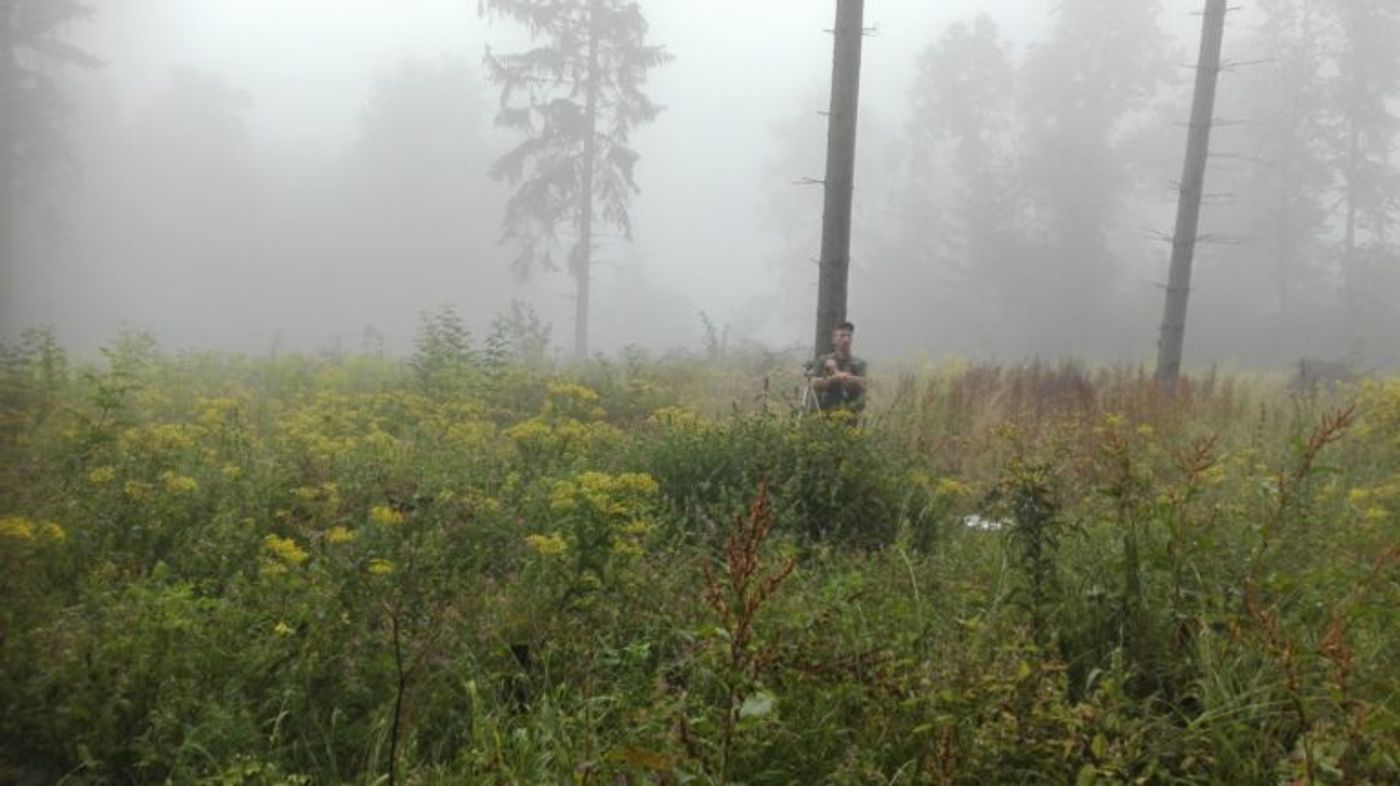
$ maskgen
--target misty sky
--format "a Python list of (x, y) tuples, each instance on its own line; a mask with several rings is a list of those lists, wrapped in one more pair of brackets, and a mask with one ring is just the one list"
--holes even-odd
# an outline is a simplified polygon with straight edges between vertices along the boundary
[[(635, 132), (642, 192), (633, 204), (634, 245), (603, 243), (597, 258), (599, 289), (621, 281), (640, 282), (670, 310), (687, 312), (670, 325), (636, 336), (600, 315), (599, 349), (611, 349), (631, 339), (653, 344), (696, 343), (700, 330), (697, 314), (703, 310), (720, 323), (754, 324), (751, 336), (781, 346), (806, 339), (806, 325), (783, 322), (756, 324), (749, 312), (782, 285), (771, 260), (786, 251), (763, 225), (761, 206), (765, 195), (801, 177), (820, 177), (821, 171), (775, 171), (784, 144), (779, 130), (810, 97), (810, 121), (820, 135), (830, 66), (833, 2), (814, 0), (652, 0), (644, 4), (653, 42), (663, 44), (676, 59), (651, 75), (647, 92), (668, 108), (658, 121)], [(137, 113), (168, 84), (172, 68), (191, 66), (219, 75), (251, 98), (245, 115), (253, 143), (292, 156), (332, 158), (354, 142), (374, 80), (408, 60), (456, 59), (477, 67), (487, 42), (509, 51), (525, 42), (519, 28), (477, 16), (476, 0), (125, 0), (99, 4), (99, 18), (73, 28), (70, 38), (107, 62), (97, 77), (124, 112)], [(897, 130), (904, 122), (917, 58), (949, 25), (985, 13), (994, 18), (1017, 55), (1046, 32), (1054, 0), (869, 0), (862, 91), (863, 135), (869, 126)], [(528, 291), (555, 325), (555, 344), (568, 344), (570, 278), (557, 274), (535, 282)], [(1166, 0), (1161, 24), (1179, 38), (1195, 38), (1195, 1)], [(261, 348), (274, 327), (296, 337), (299, 325), (249, 324), (249, 334), (212, 342), (225, 346)], [(120, 312), (121, 322), (168, 327), (155, 314)], [(411, 315), (437, 304), (421, 300), (389, 304)], [(179, 346), (208, 336), (196, 334), (161, 336)], [(503, 308), (514, 294), (503, 290), (497, 299)], [(352, 341), (355, 327), (336, 323)], [(64, 326), (63, 313), (43, 319)], [(392, 343), (402, 346), (409, 336), (392, 335)], [(96, 329), (111, 335), (115, 320)]]
[[(634, 141), (643, 156), (639, 179), (643, 192), (634, 207), (636, 244), (600, 258), (602, 277), (622, 267), (687, 296), (696, 308), (727, 322), (735, 307), (777, 284), (762, 259), (775, 253), (761, 231), (757, 206), (764, 188), (765, 162), (776, 156), (774, 125), (806, 95), (819, 95), (830, 75), (832, 3), (809, 0), (655, 0), (646, 5), (654, 41), (666, 45), (676, 60), (652, 74), (649, 92), (668, 108), (658, 122), (639, 130)], [(103, 76), (123, 86), (125, 106), (138, 107), (165, 84), (172, 66), (195, 66), (216, 72), (251, 95), (250, 131), (259, 142), (323, 150), (350, 142), (374, 77), (404, 60), (459, 57), (478, 64), (488, 40), (503, 48), (523, 40), (518, 28), (478, 17), (475, 0), (125, 0), (105, 7), (97, 24), (74, 35), (107, 61)], [(992, 14), (1012, 40), (1029, 40), (1045, 27), (1049, 0), (987, 0), (935, 3), (924, 0), (874, 0), (867, 4), (867, 25), (876, 30), (866, 43), (862, 110), (875, 122), (898, 122), (916, 55), (948, 25), (978, 13)], [(811, 107), (811, 123), (823, 125), (820, 102)], [(569, 281), (557, 277), (558, 297), (567, 297)], [(820, 176), (821, 172), (794, 172), (791, 177)]]

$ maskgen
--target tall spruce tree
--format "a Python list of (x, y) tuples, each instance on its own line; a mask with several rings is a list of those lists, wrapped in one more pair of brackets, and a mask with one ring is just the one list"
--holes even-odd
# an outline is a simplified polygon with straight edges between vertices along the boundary
[[(1060, 324), (1070, 346), (1086, 346), (1102, 339), (1100, 326), (1118, 301), (1117, 280), (1120, 267), (1108, 240), (1131, 182), (1124, 149), (1144, 111), (1171, 75), (1171, 62), (1166, 58), (1165, 37), (1157, 26), (1160, 4), (1154, 0), (1066, 0), (1058, 4), (1052, 38), (1029, 53), (1020, 87), (1026, 138), (1022, 171), (1028, 188), (1032, 237), (1039, 247), (1039, 260), (1028, 269), (1026, 281), (1033, 298), (1024, 305), (1029, 324), (1041, 326), (1026, 337), (1034, 343), (1053, 337), (1042, 326)], [(1042, 343), (1033, 349), (1044, 351), (1051, 347)], [(1064, 320), (1065, 314), (1079, 315), (1075, 320)]]
[(1233, 87), (1241, 93), (1230, 102), (1245, 121), (1236, 136), (1221, 148), (1249, 155), (1250, 165), (1239, 182), (1229, 185), (1238, 223), (1231, 233), (1241, 238), (1244, 246), (1235, 257), (1239, 262), (1252, 263), (1269, 282), (1264, 289), (1272, 294), (1269, 310), (1273, 315), (1259, 339), (1275, 361), (1296, 361), (1300, 352), (1326, 352), (1324, 330), (1318, 319), (1333, 297), (1326, 238), (1329, 228), (1329, 200), (1337, 178), (1327, 159), (1330, 142), (1325, 96), (1327, 86), (1321, 76), (1330, 46), (1325, 8), (1313, 0), (1259, 0), (1262, 17), (1253, 34), (1248, 60), (1253, 62)]
[(1334, 68), (1328, 69), (1332, 86), (1325, 91), (1334, 121), (1331, 158), (1339, 176), (1342, 237), (1341, 259), (1342, 301), (1348, 344), (1385, 328), (1376, 313), (1397, 300), (1395, 286), (1400, 280), (1395, 271), (1386, 271), (1385, 260), (1394, 258), (1395, 247), (1391, 232), (1400, 216), (1400, 169), (1394, 159), (1400, 120), (1393, 106), (1400, 97), (1400, 8), (1393, 0), (1328, 0), (1335, 22)]
[(92, 68), (100, 64), (93, 56), (63, 41), (60, 35), (68, 24), (92, 16), (92, 4), (79, 0), (0, 0), (0, 262), (7, 262), (15, 251), (14, 240), (19, 206), (66, 157), (62, 122), (67, 106), (53, 72), (56, 67), (73, 66)]
[(632, 129), (655, 118), (661, 109), (641, 90), (649, 71), (671, 59), (662, 47), (646, 43), (647, 23), (638, 3), (625, 0), (480, 0), (479, 12), (511, 19), (525, 25), (536, 47), (515, 54), (497, 54), (488, 49), (485, 59), (489, 78), (501, 88), (498, 125), (526, 134), (525, 140), (495, 163), (491, 173), (516, 188), (506, 207), (504, 239), (521, 247), (514, 263), (518, 275), (528, 275), (537, 267), (556, 269), (555, 253), (566, 247), (568, 270), (576, 282), (575, 351), (580, 358), (588, 354), (588, 319), (594, 243), (599, 222), (614, 227), (630, 240), (632, 227), (628, 209), (631, 196), (639, 191), (634, 175), (639, 155), (628, 145)]
[[(914, 111), (910, 128), (912, 163), (923, 181), (938, 178), (937, 165), (946, 159), (951, 197), (942, 221), (926, 214), (906, 217), (906, 231), (936, 254), (948, 259), (962, 289), (975, 292), (979, 303), (990, 303), (1010, 314), (1027, 293), (1020, 290), (1023, 263), (1020, 189), (1014, 173), (1015, 120), (1013, 99), (1015, 79), (1008, 48), (991, 18), (982, 14), (970, 26), (961, 22), (950, 27), (937, 43), (927, 48), (919, 62), (919, 74), (911, 96)], [(926, 209), (930, 199), (912, 199)], [(939, 185), (923, 182), (924, 189)]]

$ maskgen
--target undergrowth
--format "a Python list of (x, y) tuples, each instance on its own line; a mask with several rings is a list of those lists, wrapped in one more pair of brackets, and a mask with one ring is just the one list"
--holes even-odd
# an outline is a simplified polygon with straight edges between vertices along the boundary
[(72, 361), (43, 330), (4, 350), (0, 413), (0, 783), (384, 783), (1379, 784), (1400, 782), (1400, 625), (1400, 382), (1379, 379), (1299, 398), (1265, 382), (1214, 376), (1187, 381), (1168, 397), (1142, 371), (1061, 365), (973, 366), (880, 379), (863, 423), (800, 415), (794, 365), (763, 357), (650, 358), (637, 354), (561, 369), (543, 361), (538, 333), (501, 331), (480, 351), (450, 313), (431, 316), (413, 359), (170, 354), (139, 333), (121, 337), (92, 365)]

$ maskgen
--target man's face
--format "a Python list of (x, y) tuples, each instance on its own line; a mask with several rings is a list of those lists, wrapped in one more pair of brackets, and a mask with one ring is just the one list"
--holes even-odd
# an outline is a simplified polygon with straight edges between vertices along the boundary
[(843, 355), (850, 353), (853, 336), (852, 331), (839, 328), (833, 331), (833, 347), (836, 352)]

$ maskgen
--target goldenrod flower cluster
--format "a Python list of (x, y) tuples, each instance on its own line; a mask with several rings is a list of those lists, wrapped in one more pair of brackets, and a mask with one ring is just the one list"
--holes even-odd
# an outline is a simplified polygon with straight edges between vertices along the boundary
[(66, 541), (68, 535), (60, 526), (53, 522), (37, 523), (20, 516), (5, 516), (0, 518), (0, 537), (18, 541), (28, 541), (45, 540), (58, 543)]
[(0, 536), (17, 540), (34, 540), (34, 525), (24, 518), (8, 516), (0, 519)]
[(153, 423), (132, 427), (118, 436), (118, 449), (123, 454), (151, 460), (162, 458), (188, 451), (198, 444), (203, 435), (203, 429), (193, 425), (168, 423)]
[(387, 526), (395, 526), (403, 524), (406, 518), (404, 513), (386, 505), (374, 505), (369, 512), (370, 520), (376, 524)]
[(171, 471), (166, 471), (161, 474), (162, 486), (168, 491), (177, 494), (186, 494), (196, 492), (199, 487), (198, 483), (194, 478)]
[(287, 566), (296, 567), (306, 562), (310, 556), (292, 539), (270, 534), (264, 537), (264, 546), (276, 559)]
[(126, 481), (123, 485), (123, 494), (128, 498), (136, 502), (145, 502), (152, 498), (153, 494), (153, 489), (151, 484), (141, 481)]
[(1360, 487), (1351, 489), (1346, 499), (1353, 509), (1360, 513), (1362, 520), (1370, 524), (1379, 524), (1389, 520), (1400, 511), (1400, 473), (1387, 482), (1370, 487)]
[[(642, 555), (645, 538), (654, 529), (647, 515), (653, 499), (659, 494), (658, 484), (650, 475), (642, 473), (611, 474), (598, 472), (584, 472), (569, 480), (557, 482), (552, 489), (550, 507), (553, 512), (563, 517), (562, 521), (568, 529), (570, 545), (580, 548), (582, 561), (608, 565), (614, 557), (630, 558)], [(527, 540), (535, 550), (543, 554), (564, 548), (558, 536), (534, 536)]]
[(553, 383), (548, 386), (543, 414), (547, 416), (560, 416), (568, 418), (598, 420), (603, 418), (605, 413), (598, 405), (600, 399), (596, 391), (576, 383)]
[(199, 402), (196, 420), (200, 426), (212, 430), (229, 430), (239, 428), (244, 418), (243, 412), (247, 406), (246, 400), (240, 398), (226, 397), (205, 398)]
[(512, 426), (504, 432), (523, 453), (546, 456), (580, 456), (614, 443), (621, 438), (620, 432), (609, 424), (602, 422), (582, 422), (574, 418), (548, 419), (542, 416), (527, 419)]
[(355, 534), (344, 526), (334, 526), (326, 532), (325, 539), (327, 543), (334, 544), (340, 544), (352, 542), (356, 539)]
[(89, 481), (95, 485), (104, 485), (114, 480), (116, 476), (116, 470), (110, 466), (102, 466), (93, 469), (88, 476)]
[(550, 508), (556, 513), (569, 514), (581, 511), (612, 517), (624, 517), (639, 513), (645, 502), (658, 495), (659, 488), (656, 482), (650, 475), (642, 473), (626, 473), (615, 475), (598, 472), (583, 472), (572, 481), (558, 481), (552, 490)]
[(648, 422), (655, 425), (677, 428), (693, 428), (701, 425), (700, 415), (693, 409), (681, 407), (662, 407), (652, 412), (648, 418)]
[(526, 543), (537, 553), (544, 556), (556, 556), (564, 553), (568, 547), (567, 541), (561, 536), (557, 534), (541, 535), (537, 534), (526, 536)]
[(1383, 380), (1368, 380), (1363, 382), (1358, 392), (1358, 409), (1365, 414), (1356, 429), (1357, 434), (1365, 438), (1374, 438), (1393, 449), (1400, 449), (1400, 377)]
[(280, 422), (277, 432), (287, 451), (310, 459), (315, 463), (325, 465), (367, 449), (377, 455), (385, 455), (400, 448), (399, 440), (387, 431), (391, 414), (402, 408), (403, 397), (389, 394), (353, 395), (322, 391), (308, 404), (294, 411)]
[(553, 431), (550, 425), (542, 419), (536, 418), (532, 418), (519, 422), (505, 430), (505, 434), (508, 438), (519, 443), (536, 443), (548, 440), (552, 435)]

